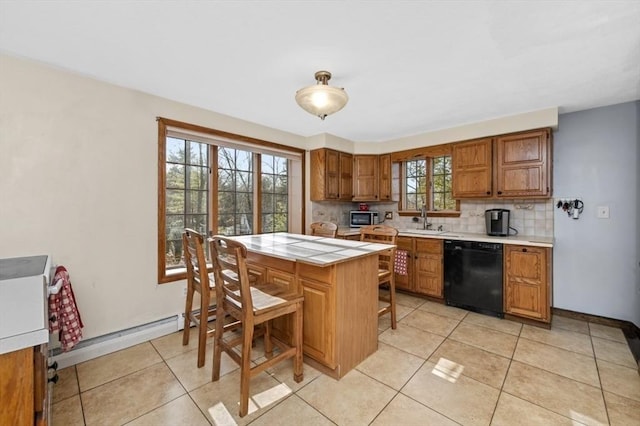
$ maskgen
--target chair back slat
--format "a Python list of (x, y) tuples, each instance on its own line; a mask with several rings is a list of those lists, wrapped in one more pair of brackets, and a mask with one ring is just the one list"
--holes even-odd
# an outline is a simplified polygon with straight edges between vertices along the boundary
[(241, 311), (244, 318), (253, 315), (253, 307), (248, 272), (246, 262), (247, 251), (244, 245), (236, 241), (220, 236), (215, 236), (208, 239), (213, 259), (214, 273), (218, 298), (218, 303), (223, 303), (226, 309), (230, 309)]

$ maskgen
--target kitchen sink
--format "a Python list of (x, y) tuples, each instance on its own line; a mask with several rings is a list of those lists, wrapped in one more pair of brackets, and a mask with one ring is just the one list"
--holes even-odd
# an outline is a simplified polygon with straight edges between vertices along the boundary
[(439, 230), (434, 230), (414, 229), (409, 228), (407, 229), (400, 229), (399, 232), (402, 233), (418, 234), (423, 235), (440, 235), (444, 233), (445, 233), (445, 231)]

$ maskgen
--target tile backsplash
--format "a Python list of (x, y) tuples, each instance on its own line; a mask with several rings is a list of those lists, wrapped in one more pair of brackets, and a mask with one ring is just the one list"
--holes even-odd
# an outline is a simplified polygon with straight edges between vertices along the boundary
[[(553, 199), (543, 200), (465, 200), (460, 202), (461, 213), (459, 217), (452, 218), (438, 217), (429, 217), (428, 221), (432, 224), (432, 229), (436, 229), (441, 225), (445, 231), (457, 232), (486, 233), (484, 214), (486, 209), (501, 208), (511, 210), (510, 225), (522, 235), (546, 237), (553, 237), (554, 204)], [(349, 211), (357, 208), (357, 203), (312, 202), (312, 221), (328, 221), (336, 223), (340, 226), (349, 226)], [(385, 221), (385, 224), (399, 228), (410, 228), (416, 226), (411, 217), (400, 217), (397, 213), (397, 203), (370, 203), (370, 210), (379, 210), (381, 221), (384, 217), (384, 213), (388, 211), (393, 212), (393, 219)]]

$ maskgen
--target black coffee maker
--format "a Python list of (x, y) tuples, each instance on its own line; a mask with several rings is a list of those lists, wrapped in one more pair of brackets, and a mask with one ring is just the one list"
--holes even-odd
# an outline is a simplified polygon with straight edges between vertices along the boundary
[(488, 236), (508, 236), (509, 232), (510, 222), (510, 210), (506, 209), (489, 209), (485, 211), (486, 231)]

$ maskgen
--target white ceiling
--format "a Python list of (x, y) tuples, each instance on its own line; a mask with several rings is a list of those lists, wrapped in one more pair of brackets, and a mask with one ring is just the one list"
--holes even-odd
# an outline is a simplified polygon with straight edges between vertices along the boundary
[[(30, 58), (84, 75), (308, 137), (325, 132), (354, 141), (382, 141), (448, 127), (557, 106), (562, 113), (640, 99), (640, 1), (327, 1), (60, 1), (0, 0), (0, 52)], [(323, 121), (303, 111), (294, 101), (295, 90), (315, 83), (314, 72), (323, 68), (333, 73), (331, 84), (345, 88), (351, 99), (344, 109)]]

